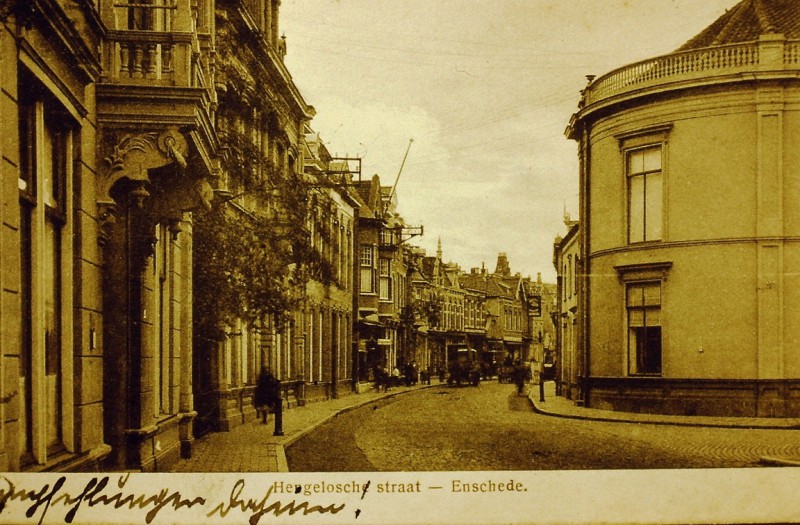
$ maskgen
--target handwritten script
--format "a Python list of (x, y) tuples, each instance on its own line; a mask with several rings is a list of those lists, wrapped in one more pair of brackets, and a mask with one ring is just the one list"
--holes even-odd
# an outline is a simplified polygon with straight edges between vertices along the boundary
[(242, 496), (246, 487), (244, 479), (239, 479), (234, 483), (226, 500), (217, 503), (205, 495), (185, 496), (179, 491), (167, 487), (147, 493), (125, 488), (131, 474), (123, 474), (118, 477), (115, 484), (110, 476), (92, 477), (78, 492), (70, 493), (64, 488), (68, 478), (63, 475), (54, 481), (35, 488), (18, 487), (9, 477), (0, 475), (0, 513), (8, 511), (9, 504), (18, 501), (28, 505), (24, 516), (34, 520), (38, 512), (38, 524), (42, 523), (48, 513), (60, 507), (66, 510), (63, 521), (72, 524), (82, 507), (103, 507), (119, 511), (133, 511), (144, 517), (145, 523), (150, 524), (162, 510), (168, 508), (174, 512), (195, 507), (205, 510), (208, 517), (216, 515), (223, 518), (232, 512), (248, 515), (250, 525), (256, 525), (264, 515), (271, 514), (275, 516), (301, 514), (335, 514), (345, 509), (345, 504), (313, 505), (309, 501), (293, 499), (289, 501), (283, 501), (273, 498), (274, 486), (268, 486), (257, 499)]

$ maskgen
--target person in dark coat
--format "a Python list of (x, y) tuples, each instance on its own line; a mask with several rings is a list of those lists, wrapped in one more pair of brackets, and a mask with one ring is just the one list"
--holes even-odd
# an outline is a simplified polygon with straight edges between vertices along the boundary
[(514, 366), (512, 372), (512, 378), (517, 388), (517, 395), (523, 395), (524, 392), (525, 382), (528, 376), (528, 371), (524, 365), (518, 360), (514, 362)]
[(268, 415), (271, 408), (274, 407), (277, 397), (278, 381), (271, 373), (268, 367), (263, 365), (257, 381), (253, 399), (253, 403), (256, 409), (261, 415), (262, 423), (266, 424), (268, 421)]
[(415, 382), (415, 377), (413, 365), (410, 363), (406, 363), (404, 367), (404, 373), (406, 386), (412, 386)]

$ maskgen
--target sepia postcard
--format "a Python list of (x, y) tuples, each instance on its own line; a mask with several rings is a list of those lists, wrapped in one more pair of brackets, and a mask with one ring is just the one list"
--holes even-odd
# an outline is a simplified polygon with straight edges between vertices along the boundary
[(791, 0), (399, 0), (0, 0), (0, 523), (358, 523), (401, 524), (800, 523), (800, 290), (800, 5)]

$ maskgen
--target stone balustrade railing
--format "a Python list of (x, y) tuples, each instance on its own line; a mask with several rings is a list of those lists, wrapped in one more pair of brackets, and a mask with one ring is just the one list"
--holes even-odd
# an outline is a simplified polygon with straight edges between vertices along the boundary
[(192, 87), (194, 80), (192, 73), (192, 34), (180, 34), (165, 32), (122, 30), (123, 31), (109, 31), (104, 51), (104, 68), (109, 79), (126, 83), (141, 83), (151, 85), (171, 85)]
[(800, 70), (800, 41), (787, 41), (778, 35), (768, 35), (757, 42), (717, 46), (674, 53), (642, 61), (619, 68), (594, 80), (584, 91), (584, 106), (588, 106), (608, 98), (654, 87), (691, 80), (749, 72), (788, 70)]

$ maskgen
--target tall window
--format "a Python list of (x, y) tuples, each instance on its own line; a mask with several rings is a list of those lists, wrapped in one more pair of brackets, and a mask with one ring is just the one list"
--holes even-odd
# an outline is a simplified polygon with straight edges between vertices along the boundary
[[(173, 344), (172, 331), (174, 320), (174, 307), (173, 303), (176, 291), (173, 273), (174, 256), (170, 233), (166, 224), (157, 224), (156, 229), (156, 241), (153, 260), (153, 311), (156, 317), (153, 322), (155, 345), (156, 350), (154, 371), (155, 375), (155, 390), (157, 397), (154, 416), (170, 414), (174, 413), (174, 400), (172, 395), (173, 361)], [(231, 367), (236, 363), (235, 356), (231, 354), (230, 359)], [(231, 374), (231, 381), (235, 383), (237, 374)], [(231, 331), (238, 332), (238, 326), (234, 325)]]
[(20, 429), (23, 463), (45, 463), (48, 456), (63, 450), (63, 386), (62, 364), (70, 347), (71, 291), (65, 287), (71, 278), (69, 211), (67, 202), (72, 133), (66, 116), (54, 101), (32, 89), (36, 82), (21, 72), (19, 118), (20, 144), (20, 221), (22, 333), (20, 355)]
[(116, 6), (122, 8), (127, 8), (127, 29), (132, 30), (145, 30), (170, 31), (172, 14), (175, 10), (173, 3), (162, 0), (128, 0), (129, 7), (120, 1)]
[(642, 242), (658, 240), (662, 239), (663, 205), (662, 150), (659, 146), (629, 151), (627, 161), (628, 194), (629, 199), (628, 214), (628, 234), (630, 243)]
[(661, 293), (661, 286), (660, 282), (628, 283), (626, 290), (626, 302), (628, 321), (629, 374), (660, 374), (662, 369)]
[(361, 245), (360, 262), (360, 293), (375, 293), (375, 247), (371, 245)]
[(382, 300), (391, 300), (392, 298), (391, 291), (392, 293), (391, 278), (391, 263), (390, 259), (382, 258), (379, 261), (379, 298)]
[(572, 296), (572, 290), (570, 287), (572, 280), (573, 267), (572, 264), (572, 255), (568, 255), (567, 273), (565, 277), (567, 282), (567, 287), (566, 285), (567, 292), (567, 296), (570, 297)]

